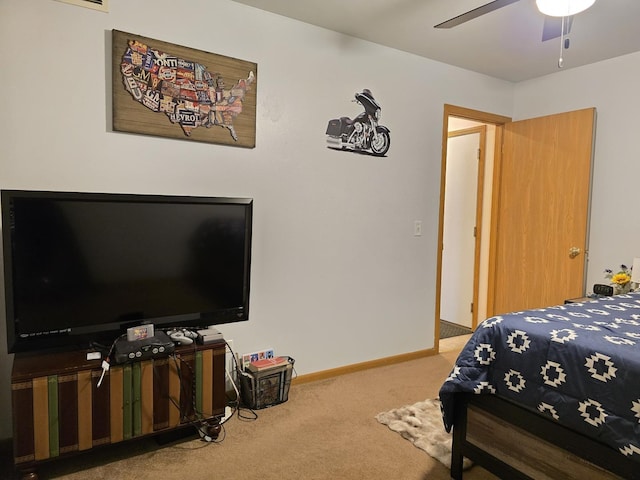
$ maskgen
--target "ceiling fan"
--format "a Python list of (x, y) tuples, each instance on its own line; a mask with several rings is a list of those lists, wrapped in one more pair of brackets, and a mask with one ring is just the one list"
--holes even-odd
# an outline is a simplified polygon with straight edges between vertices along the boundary
[[(552, 0), (536, 0), (539, 9), (545, 16), (542, 38), (543, 41), (559, 37), (568, 34), (570, 31), (573, 19), (573, 15), (590, 7), (596, 0), (568, 0), (564, 1)], [(521, 0), (494, 0), (436, 25), (433, 28), (451, 28), (517, 2)]]

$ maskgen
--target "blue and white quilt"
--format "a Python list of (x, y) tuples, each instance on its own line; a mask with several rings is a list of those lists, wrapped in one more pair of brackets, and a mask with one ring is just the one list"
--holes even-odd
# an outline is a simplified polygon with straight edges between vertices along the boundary
[(603, 442), (640, 463), (640, 292), (627, 294), (601, 298), (590, 302), (570, 304), (507, 314), (490, 318), (480, 324), (460, 354), (452, 371), (440, 390), (445, 428), (450, 432), (453, 422), (453, 405), (456, 393), (496, 394), (520, 405), (537, 411), (574, 430)]

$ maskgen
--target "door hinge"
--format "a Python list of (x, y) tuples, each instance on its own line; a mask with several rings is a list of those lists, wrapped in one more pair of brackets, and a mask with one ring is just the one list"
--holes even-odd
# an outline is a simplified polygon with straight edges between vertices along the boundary
[(477, 160), (480, 160), (481, 156), (481, 150), (479, 147), (477, 150)]
[(478, 237), (477, 236), (477, 226), (474, 226), (473, 233), (474, 238)]
[(473, 315), (474, 309), (474, 305), (472, 301), (470, 304), (470, 313), (472, 313)]

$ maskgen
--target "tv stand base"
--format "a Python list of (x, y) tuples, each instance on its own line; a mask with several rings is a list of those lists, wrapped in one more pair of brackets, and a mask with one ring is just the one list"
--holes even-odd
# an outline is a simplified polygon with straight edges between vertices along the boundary
[(103, 446), (176, 431), (203, 419), (209, 426), (207, 430), (214, 433), (225, 413), (225, 342), (221, 341), (213, 344), (179, 346), (171, 357), (150, 359), (134, 363), (112, 366), (98, 388), (97, 384), (102, 372), (100, 360), (86, 360), (86, 351), (45, 354), (15, 354), (12, 374), (13, 438), (14, 465), (24, 480), (36, 480), (38, 476), (36, 468), (41, 462), (61, 459)]

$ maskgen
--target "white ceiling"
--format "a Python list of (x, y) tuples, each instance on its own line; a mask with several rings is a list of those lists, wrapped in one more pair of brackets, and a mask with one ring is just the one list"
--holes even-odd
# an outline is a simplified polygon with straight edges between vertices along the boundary
[[(434, 25), (487, 3), (491, 0), (234, 0), (234, 1), (376, 43), (506, 80), (517, 82), (556, 72), (560, 53), (560, 38), (541, 42), (544, 16), (538, 12), (534, 0), (522, 0), (450, 29), (434, 29)], [(570, 38), (570, 48), (563, 53), (564, 70), (634, 52), (640, 51), (640, 0), (596, 0), (595, 5), (574, 17)]]

